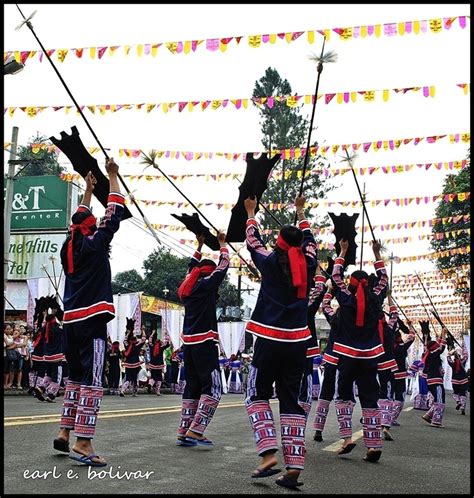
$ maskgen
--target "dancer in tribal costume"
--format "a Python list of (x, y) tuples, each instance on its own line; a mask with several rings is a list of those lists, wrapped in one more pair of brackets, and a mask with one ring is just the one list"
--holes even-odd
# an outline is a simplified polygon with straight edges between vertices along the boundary
[(177, 438), (177, 444), (186, 447), (200, 445), (210, 446), (214, 444), (203, 435), (214, 415), (222, 395), (222, 387), (218, 353), (218, 345), (219, 341), (216, 314), (216, 305), (218, 288), (225, 278), (229, 265), (229, 254), (226, 246), (224, 233), (219, 233), (220, 256), (218, 266), (211, 260), (202, 258), (201, 249), (205, 239), (204, 234), (197, 237), (198, 247), (189, 264), (188, 273), (178, 289), (178, 295), (183, 303), (185, 310), (182, 339), (183, 343), (183, 354), (186, 382), (182, 398), (182, 409)]
[(461, 354), (458, 349), (453, 349), (449, 352), (447, 360), (452, 370), (451, 382), (453, 389), (453, 397), (457, 403), (456, 410), (461, 410), (461, 414), (465, 416), (465, 411), (467, 399), (468, 376), (465, 367), (468, 357), (467, 350), (463, 348)]
[(303, 484), (297, 479), (304, 467), (306, 449), (305, 439), (306, 414), (299, 402), (301, 381), (306, 365), (307, 341), (311, 336), (308, 326), (308, 302), (309, 288), (315, 274), (317, 263), (317, 248), (309, 223), (305, 220), (304, 209), (305, 197), (298, 197), (294, 200), (300, 227), (286, 225), (281, 228), (273, 251), (266, 250), (255, 219), (256, 199), (247, 198), (244, 202), (247, 213), (246, 243), (253, 261), (261, 274), (262, 280), (257, 302), (246, 330), (256, 336), (253, 358), (249, 373), (245, 404), (255, 439), (258, 454), (263, 460), (251, 476), (255, 478), (265, 477), (278, 473), (276, 455), (278, 444), (275, 424), (269, 400), (272, 396), (274, 381), (279, 402), (281, 437), (284, 461), (287, 472), (275, 481), (278, 485), (294, 489)]
[(150, 369), (151, 377), (149, 384), (153, 390), (154, 387), (155, 394), (159, 396), (161, 395), (160, 390), (163, 379), (163, 369), (165, 368), (164, 359), (164, 351), (171, 346), (167, 343), (163, 344), (161, 340), (157, 338), (156, 329), (151, 335), (149, 339), (150, 343), (150, 359), (148, 367)]
[[(406, 326), (400, 318), (399, 318), (397, 319), (398, 327), (395, 332), (393, 350), (394, 354), (394, 358), (397, 364), (397, 369), (394, 373), (394, 391), (393, 408), (391, 422), (391, 426), (399, 426), (398, 418), (404, 406), (405, 396), (407, 388), (407, 357), (409, 348), (412, 346), (415, 338), (415, 332), (409, 320)], [(404, 332), (403, 338), (401, 332)]]
[(383, 261), (380, 256), (380, 244), (374, 241), (372, 246), (376, 260), (374, 264), (378, 279), (371, 290), (368, 285), (369, 274), (361, 270), (353, 272), (347, 287), (340, 275), (345, 263), (345, 255), (349, 246), (348, 241), (340, 240), (341, 251), (334, 264), (332, 278), (335, 284), (334, 290), (335, 296), (340, 306), (338, 336), (334, 343), (333, 349), (340, 357), (338, 364), (339, 375), (338, 380), (338, 395), (335, 403), (340, 435), (344, 442), (338, 454), (348, 454), (355, 446), (352, 440), (353, 385), (355, 380), (358, 390), (358, 394), (362, 409), (363, 440), (368, 452), (364, 459), (369, 462), (378, 462), (382, 452), (382, 433), (380, 409), (378, 405), (379, 391), (380, 387), (377, 380), (377, 368), (378, 358), (385, 353), (378, 334), (377, 323), (387, 286), (387, 275)]
[(107, 337), (107, 324), (115, 315), (111, 282), (111, 271), (109, 259), (110, 244), (119, 227), (124, 209), (124, 197), (120, 192), (118, 180), (118, 167), (112, 159), (106, 159), (106, 170), (109, 176), (110, 187), (105, 214), (98, 224), (89, 207), (96, 180), (90, 171), (86, 177), (86, 188), (81, 204), (72, 218), (72, 224), (69, 228), (69, 233), (61, 249), (61, 261), (65, 276), (64, 300), (64, 339), (65, 353), (70, 372), (65, 392), (59, 433), (53, 444), (56, 450), (69, 452), (69, 435), (72, 430), (77, 438), (72, 450), (77, 454), (69, 456), (87, 465), (103, 466), (108, 463), (101, 457), (94, 453), (91, 442), (94, 435), (103, 393), (102, 381), (105, 358)]
[(433, 427), (440, 428), (444, 428), (442, 423), (445, 407), (445, 394), (441, 355), (444, 351), (446, 346), (446, 328), (443, 326), (440, 341), (429, 340), (427, 344), (427, 349), (423, 359), (425, 366), (423, 372), (426, 376), (429, 391), (433, 397), (433, 402), (427, 413), (422, 416), (423, 420), (429, 423)]

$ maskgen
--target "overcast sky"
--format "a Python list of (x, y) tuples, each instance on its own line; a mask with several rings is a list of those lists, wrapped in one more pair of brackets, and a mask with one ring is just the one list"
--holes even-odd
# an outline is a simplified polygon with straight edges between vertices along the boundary
[[(84, 53), (80, 60), (71, 51), (61, 65), (54, 54), (52, 58), (80, 105), (158, 103), (249, 98), (257, 81), (270, 66), (289, 81), (294, 94), (314, 94), (317, 67), (308, 57), (321, 51), (322, 37), (316, 32), (314, 44), (309, 44), (306, 31), (470, 15), (470, 4), (410, 5), (261, 4), (195, 5), (85, 5), (19, 4), (25, 16), (36, 10), (32, 23), (36, 33), (47, 49), (120, 46), (111, 57), (107, 51), (101, 60)], [(325, 65), (320, 81), (319, 94), (430, 86), (436, 86), (435, 97), (424, 97), (421, 92), (391, 93), (387, 103), (377, 91), (375, 102), (365, 102), (360, 96), (354, 104), (318, 101), (313, 136), (322, 145), (365, 143), (370, 141), (435, 136), (470, 131), (470, 100), (457, 85), (470, 82), (470, 18), (463, 30), (456, 21), (449, 31), (341, 40), (333, 31), (325, 49), (337, 52), (338, 62)], [(225, 108), (164, 113), (160, 107), (151, 112), (128, 110), (101, 115), (84, 112), (101, 142), (117, 160), (122, 175), (144, 173), (138, 160), (117, 157), (119, 148), (171, 150), (199, 152), (239, 152), (263, 150), (258, 111), (252, 106), (238, 110), (232, 104)], [(4, 106), (61, 106), (73, 104), (48, 62), (37, 57), (27, 60), (24, 72), (5, 77)], [(370, 200), (439, 195), (447, 172), (432, 168), (426, 171), (416, 168), (408, 173), (384, 174), (379, 172), (359, 178)], [(465, 159), (469, 143), (452, 144), (446, 138), (435, 143), (402, 146), (397, 150), (360, 153), (354, 166), (361, 167), (440, 162)], [(31, 119), (18, 109), (12, 117), (5, 113), (5, 142), (10, 140), (12, 126), (18, 126), (20, 145), (38, 132), (50, 137), (77, 125), (86, 147), (97, 146), (91, 134), (78, 114), (48, 109)], [(142, 262), (156, 246), (154, 239), (129, 221), (124, 223), (114, 240), (112, 267), (114, 273), (134, 268), (141, 272)], [(216, 181), (193, 178), (179, 182), (179, 187), (195, 202), (233, 203), (238, 199), (238, 180)], [(166, 173), (176, 175), (195, 173), (245, 173), (245, 162), (222, 159), (194, 160), (161, 159), (159, 164)], [(392, 203), (368, 208), (372, 225), (433, 219), (436, 203), (399, 207)], [(40, 50), (28, 27), (15, 31), (22, 18), (14, 4), (4, 5), (4, 50)], [(420, 235), (431, 233), (429, 227), (405, 231), (375, 232), (382, 240), (411, 236), (412, 242), (386, 244), (400, 258), (430, 253), (428, 240), (417, 240)], [(177, 202), (185, 200), (166, 182), (127, 181), (137, 199)], [(205, 43), (189, 54), (172, 54), (163, 43), (167, 42), (242, 36), (241, 44), (231, 41), (225, 53), (206, 50)], [(328, 180), (339, 187), (328, 195), (325, 201), (349, 201), (359, 199), (351, 173)], [(168, 205), (160, 207), (141, 206), (152, 223), (177, 225), (169, 214), (193, 211)], [(251, 49), (248, 35), (305, 32), (291, 44), (282, 39)], [(423, 260), (397, 264), (393, 274), (397, 276), (435, 269), (433, 263)], [(226, 229), (231, 211), (212, 205), (201, 209), (219, 228)], [(156, 56), (136, 54), (136, 44), (161, 43)], [(318, 213), (362, 212), (360, 208), (319, 205)], [(339, 153), (327, 155), (333, 169), (344, 167)], [(167, 232), (179, 239), (191, 239), (190, 232)], [(311, 106), (306, 104), (302, 111), (310, 118)], [(132, 46), (130, 55), (124, 56), (125, 45)], [(72, 171), (64, 155), (59, 160)], [(323, 239), (335, 242), (330, 234)], [(256, 292), (248, 303), (255, 302)]]

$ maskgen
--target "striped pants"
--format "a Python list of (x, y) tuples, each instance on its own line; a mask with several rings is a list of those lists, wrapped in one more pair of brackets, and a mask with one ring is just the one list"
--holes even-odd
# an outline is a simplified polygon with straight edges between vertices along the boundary
[(86, 320), (64, 325), (65, 354), (69, 367), (69, 377), (64, 396), (60, 427), (74, 431), (75, 436), (90, 439), (94, 438), (96, 425), (103, 393), (102, 381), (105, 361), (107, 334), (106, 321), (97, 316)]

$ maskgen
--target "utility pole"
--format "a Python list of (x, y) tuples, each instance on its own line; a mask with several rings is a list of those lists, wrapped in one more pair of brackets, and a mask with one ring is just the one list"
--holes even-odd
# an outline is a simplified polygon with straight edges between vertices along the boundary
[(10, 152), (10, 158), (8, 162), (8, 173), (6, 181), (6, 189), (4, 209), (4, 310), (3, 319), (5, 322), (6, 310), (6, 300), (8, 280), (9, 264), (9, 250), (10, 242), (11, 220), (13, 196), (13, 181), (15, 173), (15, 164), (14, 159), (17, 155), (18, 136), (19, 128), (14, 126), (12, 130), (12, 142)]

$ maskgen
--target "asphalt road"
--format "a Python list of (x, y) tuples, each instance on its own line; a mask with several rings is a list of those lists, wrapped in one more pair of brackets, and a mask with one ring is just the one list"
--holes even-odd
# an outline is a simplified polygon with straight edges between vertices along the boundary
[[(52, 450), (52, 443), (57, 431), (62, 397), (54, 405), (41, 403), (28, 396), (9, 396), (4, 398), (4, 494), (265, 494), (291, 494), (296, 492), (278, 487), (274, 482), (276, 476), (258, 480), (249, 477), (259, 462), (242, 395), (224, 395), (206, 435), (216, 444), (212, 449), (200, 447), (184, 448), (175, 445), (181, 398), (177, 395), (140, 395), (135, 397), (104, 396), (94, 447), (95, 451), (109, 461), (109, 467), (89, 469)], [(334, 408), (332, 403), (322, 443), (312, 441), (313, 430), (308, 422), (306, 467), (300, 478), (305, 483), (300, 492), (304, 494), (330, 495), (341, 494), (470, 494), (470, 405), (465, 416), (454, 410), (455, 404), (449, 391), (444, 421), (445, 429), (434, 429), (420, 419), (424, 412), (413, 410), (409, 400), (400, 417), (401, 426), (392, 429), (395, 440), (384, 444), (383, 454), (379, 463), (371, 464), (361, 460), (366, 451), (362, 441), (359, 404), (355, 410), (352, 423), (357, 445), (351, 454), (342, 457), (335, 454), (340, 445)], [(272, 400), (273, 412), (278, 414), (278, 404)], [(310, 419), (312, 424), (315, 408), (313, 403)], [(282, 463), (281, 450), (277, 455)]]

